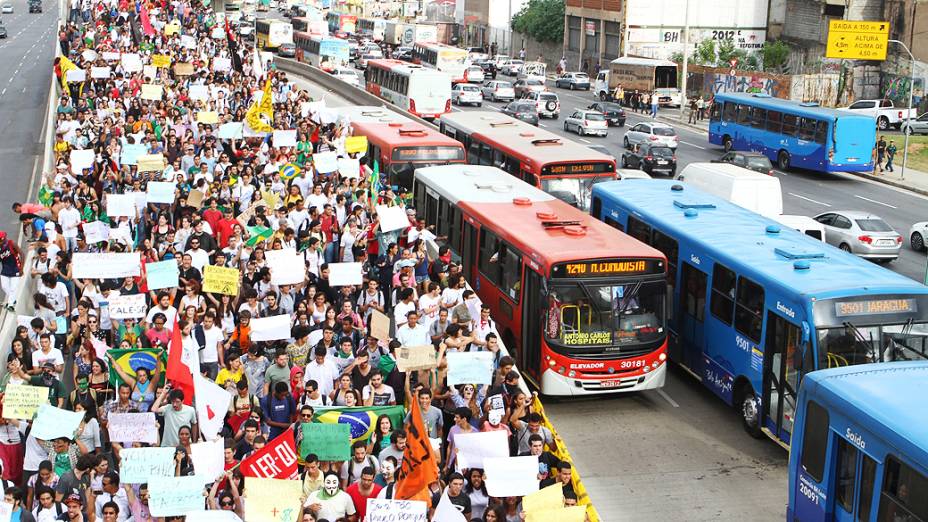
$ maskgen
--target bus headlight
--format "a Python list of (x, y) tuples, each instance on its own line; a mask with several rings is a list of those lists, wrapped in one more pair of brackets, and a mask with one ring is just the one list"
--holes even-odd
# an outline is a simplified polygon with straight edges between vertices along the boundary
[(648, 373), (650, 371), (650, 367), (648, 366), (644, 366), (642, 369), (642, 370), (644, 373)]
[(658, 358), (660, 362), (664, 362), (665, 361), (667, 357), (666, 353), (660, 353)]

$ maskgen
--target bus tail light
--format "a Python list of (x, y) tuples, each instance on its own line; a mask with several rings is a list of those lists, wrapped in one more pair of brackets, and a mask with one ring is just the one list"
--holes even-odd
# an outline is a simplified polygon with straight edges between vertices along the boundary
[(833, 147), (832, 149), (829, 149), (828, 158), (830, 162), (833, 161), (835, 152), (834, 151)]
[(446, 102), (445, 111), (446, 113), (450, 113), (452, 110), (452, 106), (451, 101), (449, 98)]
[(416, 113), (416, 107), (414, 99), (411, 96), (409, 99), (409, 112), (415, 115)]
[(858, 240), (862, 242), (862, 243), (871, 244), (873, 240), (871, 236), (866, 235), (862, 235), (858, 237)]

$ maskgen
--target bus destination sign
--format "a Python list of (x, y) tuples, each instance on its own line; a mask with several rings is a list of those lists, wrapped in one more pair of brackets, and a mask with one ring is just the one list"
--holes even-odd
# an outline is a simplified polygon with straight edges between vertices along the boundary
[(652, 274), (659, 274), (664, 272), (662, 263), (656, 260), (632, 259), (615, 259), (613, 260), (600, 260), (569, 262), (556, 265), (553, 269), (553, 277), (595, 277)]
[(844, 317), (870, 315), (913, 313), (917, 311), (917, 303), (915, 298), (900, 298), (898, 299), (888, 299), (853, 301), (843, 301), (835, 302), (835, 317)]
[(393, 149), (392, 160), (397, 161), (459, 161), (464, 159), (464, 154), (462, 149), (458, 147), (444, 146), (413, 146), (409, 147), (397, 147)]
[(613, 172), (614, 168), (607, 162), (590, 162), (586, 163), (554, 164), (543, 167), (542, 171), (542, 175), (562, 176), (567, 175), (597, 174), (602, 173)]

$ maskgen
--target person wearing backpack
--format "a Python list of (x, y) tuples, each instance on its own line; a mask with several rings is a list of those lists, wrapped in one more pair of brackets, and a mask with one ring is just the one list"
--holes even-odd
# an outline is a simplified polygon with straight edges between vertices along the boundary
[(358, 441), (352, 443), (352, 456), (347, 465), (342, 466), (340, 473), (340, 479), (343, 491), (349, 486), (360, 480), (363, 469), (369, 466), (375, 469), (379, 469), (379, 463), (376, 457), (367, 454), (367, 447), (364, 441)]

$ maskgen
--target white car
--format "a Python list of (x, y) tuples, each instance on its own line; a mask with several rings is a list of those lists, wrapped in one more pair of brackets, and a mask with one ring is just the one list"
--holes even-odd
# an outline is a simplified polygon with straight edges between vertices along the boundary
[(451, 93), (451, 97), (452, 103), (457, 105), (470, 104), (475, 105), (478, 107), (482, 106), (483, 97), (480, 87), (467, 83), (458, 83), (453, 86)]
[(652, 179), (652, 177), (644, 171), (636, 169), (631, 169), (621, 168), (616, 170), (616, 179), (619, 180), (642, 179)]
[(928, 221), (924, 221), (922, 222), (917, 222), (911, 226), (908, 234), (911, 248), (915, 251), (922, 251), (926, 250), (926, 241), (928, 241)]
[(512, 85), (509, 81), (495, 80), (491, 80), (484, 83), (482, 90), (484, 98), (493, 101), (503, 101), (507, 102), (515, 100), (515, 93)]
[(483, 69), (479, 66), (472, 65), (467, 67), (465, 71), (464, 78), (465, 82), (481, 84), (484, 81), (485, 77)]
[(358, 74), (352, 69), (345, 67), (336, 67), (331, 74), (341, 81), (346, 83), (355, 87), (361, 88), (360, 80)]
[(635, 145), (645, 143), (662, 144), (676, 151), (678, 143), (678, 137), (674, 128), (667, 124), (655, 122), (644, 122), (631, 127), (626, 133), (623, 142), (624, 147), (628, 149)]
[(903, 122), (901, 129), (904, 133), (913, 134), (928, 134), (928, 111), (915, 119), (908, 119)]
[(576, 110), (565, 118), (563, 126), (565, 132), (575, 132), (581, 136), (588, 135), (599, 135), (605, 137), (608, 133), (608, 124), (603, 114), (597, 111), (585, 110)]
[(514, 76), (518, 75), (524, 63), (524, 60), (515, 59), (511, 59), (500, 67), (499, 73), (510, 76)]
[(10, 14), (14, 13), (13, 5), (10, 3), (4, 3), (1, 10), (3, 14)]
[(377, 50), (378, 51), (372, 51), (366, 52), (360, 55), (356, 63), (358, 68), (362, 69), (366, 69), (368, 61), (374, 59), (382, 59), (383, 55), (381, 51)]

